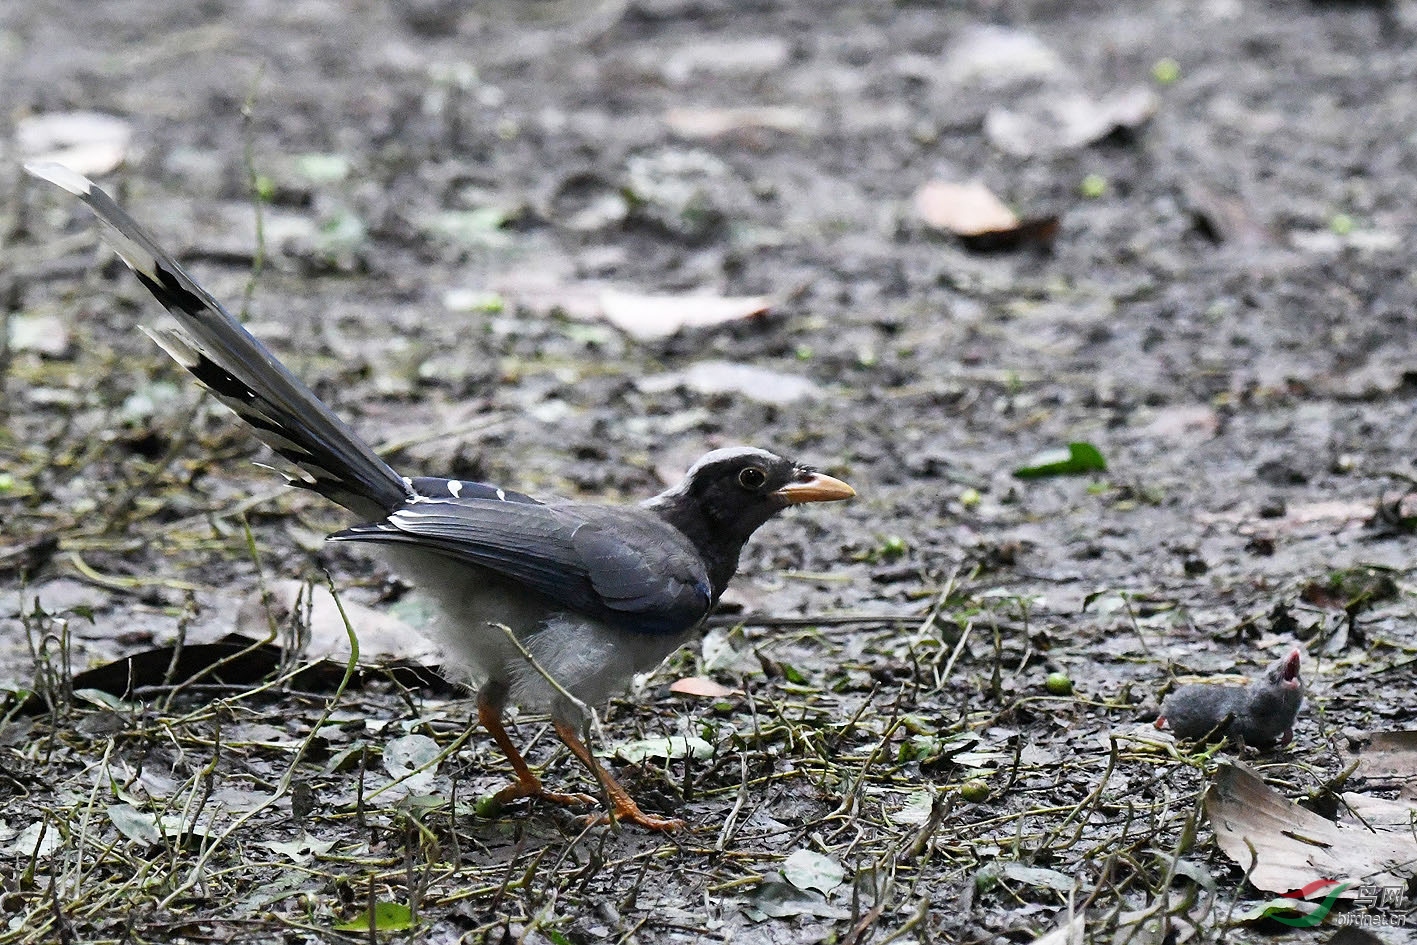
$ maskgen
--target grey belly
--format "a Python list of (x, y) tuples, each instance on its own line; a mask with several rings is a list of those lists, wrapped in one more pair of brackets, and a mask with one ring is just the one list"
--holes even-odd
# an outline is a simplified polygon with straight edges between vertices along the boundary
[(577, 714), (497, 626), (506, 626), (549, 677), (592, 708), (624, 690), (634, 675), (653, 669), (692, 635), (692, 628), (677, 634), (647, 634), (616, 630), (593, 619), (556, 608), (547, 598), (507, 581), (496, 573), (421, 549), (387, 545), (373, 550), (436, 605), (438, 613), (426, 632), (443, 654), (446, 664), (472, 686), (489, 681), (506, 687), (512, 702), (526, 708), (553, 709), (559, 717)]

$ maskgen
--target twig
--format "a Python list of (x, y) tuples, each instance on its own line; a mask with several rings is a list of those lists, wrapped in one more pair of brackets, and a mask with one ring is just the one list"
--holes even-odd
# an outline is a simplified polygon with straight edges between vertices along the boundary
[(511, 644), (534, 671), (538, 673), (556, 693), (568, 702), (588, 719), (595, 730), (597, 739), (604, 740), (598, 716), (592, 708), (565, 688), (541, 665), (507, 625), (493, 622), (489, 625), (502, 631)]

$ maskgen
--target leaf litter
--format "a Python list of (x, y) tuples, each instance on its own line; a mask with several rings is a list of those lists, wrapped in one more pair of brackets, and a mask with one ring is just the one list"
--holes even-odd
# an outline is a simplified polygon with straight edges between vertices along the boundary
[[(739, 601), (711, 665), (689, 650), (603, 718), (611, 741), (701, 737), (713, 754), (615, 765), (647, 805), (688, 815), (696, 829), (673, 839), (587, 827), (578, 814), (524, 803), (485, 817), (473, 801), (511, 776), (480, 732), (459, 744), (473, 707), (448, 690), (331, 662), (310, 675), (273, 644), (260, 671), (241, 676), (229, 653), (175, 659), (174, 626), (191, 619), (188, 653), (217, 640), (260, 577), (329, 570), (366, 605), (404, 604), (397, 581), (299, 537), (327, 532), (326, 513), (297, 495), (259, 500), (248, 440), (204, 411), (152, 410), (135, 419), (153, 438), (108, 437), (125, 396), (156, 378), (128, 328), (133, 294), (103, 275), (58, 278), (80, 259), (65, 218), (36, 202), (7, 241), (26, 311), (82, 312), (63, 358), (13, 358), (0, 478), (7, 545), (45, 585), (79, 584), (100, 631), (155, 651), (138, 697), (85, 692), (81, 615), (5, 609), (8, 701), (0, 712), (0, 849), (54, 843), (47, 860), (3, 853), (0, 934), (15, 942), (267, 937), (316, 942), (407, 921), (428, 941), (1027, 941), (1052, 930), (1096, 940), (1263, 940), (1269, 933), (1224, 926), (1256, 893), (1192, 812), (1230, 750), (1127, 739), (1177, 653), (1224, 666), (1259, 641), (1301, 642), (1323, 666), (1290, 750), (1258, 756), (1270, 791), (1313, 804), (1369, 731), (1410, 721), (1410, 536), (1386, 534), (1347, 512), (1276, 533), (1270, 557), (1248, 551), (1247, 523), (1328, 501), (1371, 512), (1382, 472), (1408, 463), (1397, 406), (1411, 283), (1384, 234), (1402, 232), (1403, 176), (1383, 166), (1411, 123), (1409, 96), (1381, 94), (1412, 65), (1405, 44), (1384, 42), (1363, 11), (1235, 6), (1036, 12), (1012, 62), (988, 77), (951, 76), (944, 51), (979, 22), (965, 6), (811, 7), (794, 3), (735, 9), (731, 33), (680, 3), (638, 4), (591, 48), (566, 43), (544, 58), (471, 11), (459, 32), (407, 44), (455, 60), (486, 52), (433, 102), (426, 65), (384, 20), (344, 24), (366, 43), (255, 21), (244, 27), (288, 68), (252, 109), (258, 164), (270, 134), (301, 155), (351, 151), (350, 206), (331, 210), (329, 184), (274, 193), (307, 250), (275, 240), (252, 310), (284, 328), (275, 343), (362, 430), (438, 428), (491, 402), (510, 421), (416, 453), (426, 468), (565, 494), (633, 497), (655, 488), (667, 459), (751, 434), (871, 484), (841, 520), (793, 516), (745, 553)], [(130, 56), (87, 57), (83, 68), (123, 95), (171, 102), (174, 120), (141, 130), (151, 147), (126, 178), (136, 207), (199, 230), (188, 256), (240, 291), (255, 242), (221, 207), (250, 216), (234, 117), (190, 124), (181, 111), (235, 103), (229, 70), (202, 70), (213, 37), (199, 26)], [(1077, 86), (1051, 49), (1065, 49), (1089, 78), (1141, 72), (1160, 51), (1187, 65), (1146, 133), (1109, 136), (1120, 145), (1008, 156), (983, 140), (986, 114)], [(1012, 194), (1071, 194), (1085, 173), (1107, 182), (1106, 196), (1069, 206), (1069, 233), (1049, 257), (982, 257), (898, 223), (899, 202), (920, 180), (965, 178), (1006, 173)], [(567, 324), (549, 303), (487, 292), (512, 258), (575, 289), (639, 285), (671, 298), (697, 289), (737, 299), (808, 285), (765, 326), (675, 331), (649, 340)], [(665, 145), (663, 116), (683, 89), (698, 103), (782, 103), (823, 117), (813, 134), (709, 138), (691, 158)], [(1201, 168), (1298, 238), (1286, 252), (1238, 259), (1195, 233), (1185, 185)], [(832, 395), (780, 406), (736, 395), (640, 390), (632, 380), (712, 359), (808, 375)], [(1102, 422), (1114, 471), (1103, 481), (1014, 482), (1017, 456)], [(54, 96), (51, 76), (107, 8), (76, 8), (29, 37), (39, 54), (9, 60), (18, 107)], [(574, 229), (520, 210), (587, 161), (610, 192), (630, 181), (628, 157), (674, 152), (635, 167), (634, 188)], [(429, 794), (383, 805), (384, 748), (415, 733), (446, 749)], [(1300, 599), (1305, 584), (1365, 562), (1396, 568), (1397, 595), (1318, 608)], [(220, 831), (199, 844), (134, 842), (105, 815), (110, 804), (189, 823), (204, 800)], [(1205, 404), (1218, 422), (1161, 445), (1125, 440), (1137, 410)], [(781, 878), (787, 853), (828, 855), (850, 876), (829, 898)], [(390, 389), (365, 374), (404, 335), (443, 358)], [(688, 54), (665, 88), (665, 51), (737, 43), (747, 28), (774, 39), (738, 65)], [(308, 235), (320, 220), (359, 222), (361, 249), (329, 268)], [(547, 781), (578, 777), (530, 713), (515, 723)], [(743, 693), (721, 702), (657, 699), (657, 687), (696, 674)], [(1029, 871), (990, 882), (994, 862), (1073, 877), (1089, 897), (1071, 903)], [(1385, 357), (1391, 385), (1349, 390), (1330, 380)], [(1225, 94), (1268, 112), (1265, 126), (1214, 122)], [(755, 922), (747, 911), (757, 892), (808, 908)], [(335, 846), (301, 864), (263, 842), (303, 844), (307, 834)], [(494, 202), (468, 199), (468, 175), (509, 216), (444, 218)], [(1298, 456), (1301, 477), (1259, 475), (1266, 461)], [(1397, 795), (1400, 766), (1360, 789)], [(460, 284), (477, 293), (442, 309), (441, 289)], [(1212, 562), (1204, 577), (1186, 573), (1182, 550)], [(1402, 813), (1349, 801), (1374, 823)], [(1042, 686), (1055, 671), (1074, 682), (1068, 695)], [(50, 238), (71, 249), (32, 261)]]

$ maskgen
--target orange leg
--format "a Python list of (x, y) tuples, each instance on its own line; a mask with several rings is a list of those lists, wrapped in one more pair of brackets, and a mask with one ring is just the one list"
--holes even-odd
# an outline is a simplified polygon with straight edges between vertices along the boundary
[(599, 780), (610, 799), (616, 819), (635, 823), (647, 829), (659, 831), (677, 830), (685, 825), (683, 820), (660, 817), (644, 813), (627, 792), (594, 757), (571, 725), (556, 719), (553, 723), (558, 735), (573, 753)]
[(596, 799), (586, 794), (569, 794), (549, 791), (544, 788), (539, 777), (531, 770), (524, 758), (511, 740), (503, 725), (500, 707), (491, 700), (478, 697), (478, 712), (479, 720), (511, 763), (517, 779), (495, 794), (492, 799), (494, 804), (501, 805), (513, 800), (529, 797), (565, 805), (583, 805), (596, 803)]

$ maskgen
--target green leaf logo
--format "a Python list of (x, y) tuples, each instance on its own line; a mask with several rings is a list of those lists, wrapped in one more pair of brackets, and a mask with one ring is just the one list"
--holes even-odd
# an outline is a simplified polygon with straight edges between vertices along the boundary
[(1324, 887), (1336, 883), (1336, 880), (1320, 879), (1269, 903), (1263, 915), (1290, 927), (1301, 928), (1310, 928), (1318, 925), (1327, 917), (1341, 894), (1352, 884), (1347, 882), (1336, 885), (1316, 908), (1311, 912), (1294, 915), (1282, 915), (1277, 913), (1286, 912), (1296, 912), (1295, 903)]

